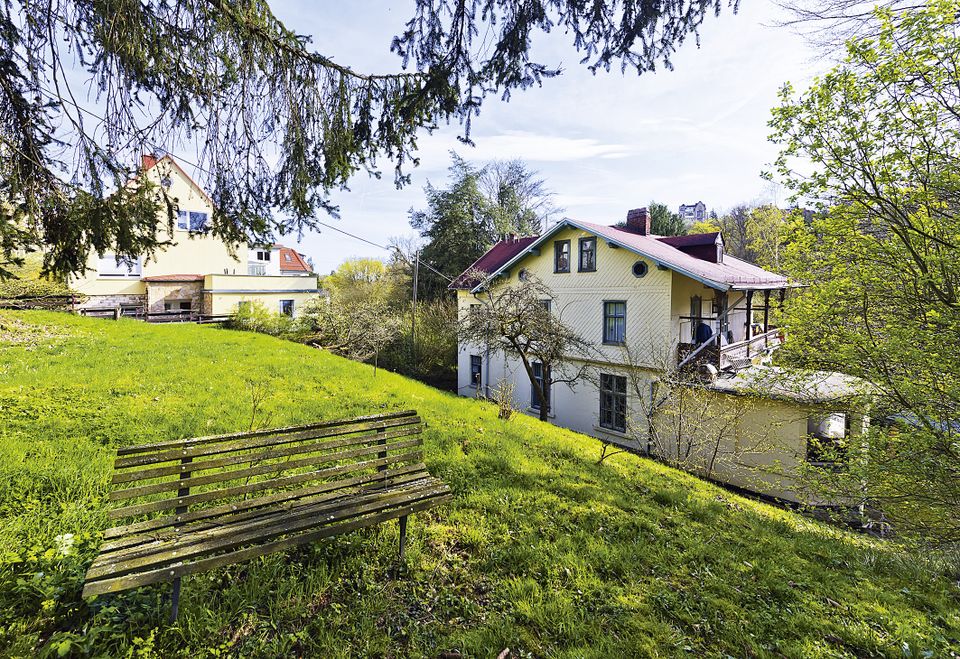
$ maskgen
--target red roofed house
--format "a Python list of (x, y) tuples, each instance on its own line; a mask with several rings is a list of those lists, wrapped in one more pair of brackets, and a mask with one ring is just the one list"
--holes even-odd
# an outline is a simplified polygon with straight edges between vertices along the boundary
[[(604, 225), (565, 219), (540, 236), (507, 239), (494, 246), (449, 286), (457, 291), (460, 314), (484, 302), (484, 292), (532, 276), (546, 284), (554, 294), (549, 309), (562, 315), (563, 322), (595, 346), (596, 382), (582, 382), (573, 388), (557, 382), (549, 393), (550, 416), (555, 423), (635, 450), (652, 452), (651, 431), (666, 432), (663, 428), (650, 428), (645, 410), (654, 408), (655, 384), (669, 371), (691, 365), (705, 370), (718, 385), (707, 384), (719, 408), (741, 406), (743, 392), (730, 384), (770, 380), (743, 376), (760, 369), (783, 338), (773, 323), (774, 311), (791, 285), (786, 278), (725, 253), (721, 233), (665, 237), (650, 234), (651, 214), (644, 208), (630, 211), (624, 224)], [(826, 422), (818, 406), (830, 403), (823, 393), (840, 390), (818, 387), (819, 400), (803, 400), (778, 393), (750, 403), (724, 441), (741, 442), (746, 435), (764, 434), (776, 448), (751, 452), (738, 445), (727, 452), (733, 457), (712, 471), (712, 477), (773, 496), (798, 501), (800, 496), (788, 475), (771, 473), (783, 467), (788, 471), (808, 457), (807, 438), (810, 431), (834, 438), (839, 431), (855, 432), (862, 418), (832, 416)], [(513, 385), (514, 406), (531, 413), (539, 413), (539, 401), (519, 360), (493, 353), (484, 346), (460, 344), (458, 359), (458, 385), (461, 395), (488, 395), (501, 381)]]
[[(241, 245), (231, 251), (226, 244), (206, 231), (213, 212), (213, 203), (204, 190), (169, 156), (143, 155), (141, 175), (166, 190), (178, 203), (177, 217), (171, 230), (163, 226), (159, 232), (172, 243), (149, 258), (142, 257), (133, 262), (118, 262), (114, 254), (91, 255), (86, 274), (71, 281), (72, 287), (86, 297), (83, 308), (120, 308), (127, 314), (158, 313), (176, 311), (190, 314), (223, 315), (231, 313), (244, 303), (259, 302), (276, 312), (294, 315), (305, 302), (319, 296), (316, 279), (306, 258), (294, 250), (279, 244), (263, 247)], [(166, 225), (166, 215), (157, 220)]]

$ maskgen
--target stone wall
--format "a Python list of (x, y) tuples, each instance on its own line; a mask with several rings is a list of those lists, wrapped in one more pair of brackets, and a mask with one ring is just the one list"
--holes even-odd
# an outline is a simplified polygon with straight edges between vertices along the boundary
[(126, 308), (131, 307), (136, 307), (142, 310), (145, 304), (145, 295), (123, 294), (116, 295), (89, 295), (84, 302), (78, 305), (79, 309), (102, 308), (115, 308), (119, 306)]
[(191, 304), (191, 310), (196, 313), (201, 311), (201, 300), (202, 282), (198, 281), (191, 282), (147, 282), (146, 304), (148, 313), (164, 313), (164, 302), (178, 300), (189, 300)]

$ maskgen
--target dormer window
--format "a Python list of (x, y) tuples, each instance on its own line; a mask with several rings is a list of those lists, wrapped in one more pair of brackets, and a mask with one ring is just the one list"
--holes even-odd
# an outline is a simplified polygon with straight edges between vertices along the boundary
[(581, 238), (579, 242), (579, 263), (578, 272), (592, 272), (596, 270), (596, 238)]
[(554, 273), (570, 273), (570, 240), (554, 241)]
[(270, 256), (271, 252), (268, 250), (257, 250), (255, 253), (256, 260), (261, 261), (270, 262)]

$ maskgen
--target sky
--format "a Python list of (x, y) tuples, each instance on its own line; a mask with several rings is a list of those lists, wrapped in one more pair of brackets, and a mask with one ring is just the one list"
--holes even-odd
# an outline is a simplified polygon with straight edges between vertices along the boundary
[[(778, 148), (768, 141), (770, 109), (777, 104), (777, 92), (786, 80), (801, 90), (825, 65), (797, 34), (773, 24), (780, 12), (770, 0), (743, 0), (737, 15), (726, 8), (718, 19), (710, 15), (702, 26), (700, 47), (689, 38), (673, 57), (674, 69), (644, 74), (612, 72), (594, 75), (578, 63), (578, 55), (566, 35), (554, 34), (535, 43), (538, 60), (565, 68), (563, 74), (542, 86), (514, 94), (508, 103), (489, 97), (472, 127), (473, 148), (456, 141), (461, 125), (446, 126), (419, 139), (420, 167), (411, 170), (412, 183), (397, 191), (388, 163), (379, 181), (362, 172), (351, 179), (349, 191), (334, 194), (341, 218), (323, 220), (380, 245), (414, 233), (408, 224), (408, 210), (425, 206), (423, 187), (429, 181), (440, 188), (446, 184), (450, 149), (480, 165), (492, 159), (522, 158), (544, 178), (564, 216), (611, 225), (625, 218), (627, 210), (659, 200), (675, 210), (680, 204), (701, 201), (720, 212), (738, 203), (761, 199), (784, 203), (783, 195), (759, 176), (775, 158)], [(412, 14), (412, 3), (371, 0), (345, 3), (273, 0), (274, 13), (293, 30), (313, 37), (313, 48), (359, 71), (371, 73), (396, 72), (400, 67), (399, 57), (389, 52), (389, 42)], [(298, 248), (312, 259), (318, 273), (328, 273), (347, 257), (387, 257), (386, 251), (331, 230), (303, 235)]]

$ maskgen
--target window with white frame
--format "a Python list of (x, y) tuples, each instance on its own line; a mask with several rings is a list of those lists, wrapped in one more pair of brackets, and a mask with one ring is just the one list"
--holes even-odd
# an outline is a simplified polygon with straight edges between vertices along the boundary
[(114, 254), (106, 254), (99, 258), (98, 265), (98, 276), (103, 277), (135, 277), (139, 278), (141, 274), (141, 264), (139, 258), (133, 261), (121, 259), (119, 262)]
[(269, 262), (271, 258), (271, 250), (255, 250), (255, 260), (260, 261)]
[(182, 230), (195, 231), (201, 231), (206, 228), (208, 220), (208, 213), (199, 211), (190, 211), (180, 210), (178, 213), (178, 228)]

